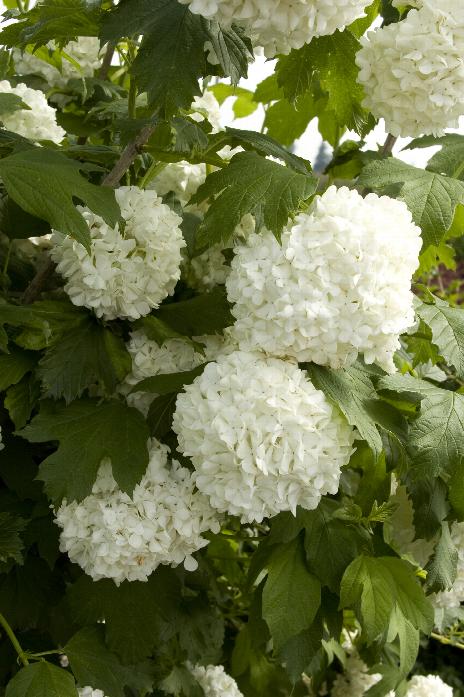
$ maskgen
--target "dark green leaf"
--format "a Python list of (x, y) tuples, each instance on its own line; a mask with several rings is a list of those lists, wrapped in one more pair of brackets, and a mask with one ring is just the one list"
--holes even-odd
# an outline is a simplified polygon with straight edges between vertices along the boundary
[(216, 243), (226, 243), (233, 235), (235, 229), (245, 215), (251, 213), (279, 238), (291, 215), (296, 213), (301, 202), (309, 198), (316, 191), (317, 181), (312, 176), (298, 173), (251, 152), (246, 152), (235, 155), (228, 166), (221, 170), (210, 174), (192, 199), (192, 203), (199, 203), (209, 199), (210, 205), (198, 234), (199, 247), (210, 246)]
[(464, 202), (464, 183), (448, 177), (414, 167), (392, 157), (372, 162), (366, 166), (358, 180), (359, 186), (366, 186), (376, 191), (383, 192), (388, 191), (389, 195), (393, 195), (406, 203), (416, 224), (421, 228), (423, 233), (424, 247), (431, 245), (439, 245), (451, 227), (457, 205)]
[(33, 409), (40, 396), (40, 385), (34, 376), (25, 376), (22, 380), (8, 389), (5, 396), (4, 404), (14, 425), (17, 430), (23, 428), (29, 419)]
[(76, 329), (69, 332), (58, 342), (48, 349), (39, 364), (38, 377), (43, 381), (44, 395), (55, 399), (64, 398), (67, 403), (81, 396), (84, 390), (96, 384), (103, 385), (109, 395), (113, 393), (118, 383), (122, 381), (131, 369), (131, 359), (123, 340), (97, 322), (89, 315)]
[(104, 638), (104, 629), (101, 625), (94, 628), (84, 628), (72, 637), (63, 649), (69, 660), (72, 671), (80, 685), (92, 685), (93, 688), (102, 690), (106, 697), (125, 697), (124, 686), (129, 686), (139, 691), (143, 690), (149, 692), (152, 686), (152, 679), (143, 669), (136, 666), (126, 666), (121, 663), (115, 654), (109, 651), (105, 645)]
[(173, 416), (175, 410), (177, 398), (177, 393), (169, 393), (155, 398), (150, 406), (147, 421), (150, 431), (151, 436), (160, 439), (164, 438), (171, 429)]
[(254, 60), (253, 51), (251, 43), (244, 35), (243, 29), (234, 25), (229, 28), (221, 28), (216, 21), (211, 21), (207, 23), (206, 28), (215, 55), (220, 65), (225, 76), (230, 76), (232, 84), (238, 84), (240, 77), (246, 78), (248, 74), (248, 63)]
[(450, 307), (448, 303), (433, 295), (434, 304), (420, 303), (416, 309), (416, 313), (431, 330), (433, 342), (438, 348), (442, 357), (447, 361), (449, 365), (454, 366), (459, 377), (464, 377), (464, 310), (460, 308)]
[(51, 227), (63, 233), (68, 234), (89, 248), (90, 242), (90, 235), (87, 223), (75, 207), (73, 197), (77, 198), (90, 208), (94, 213), (101, 216), (109, 225), (114, 226), (118, 222), (120, 213), (113, 190), (107, 187), (93, 185), (80, 175), (81, 164), (57, 152), (43, 148), (23, 151), (7, 157), (0, 161), (0, 174), (10, 197), (28, 213), (47, 221)]
[(305, 562), (301, 540), (298, 538), (287, 545), (278, 547), (274, 550), (268, 563), (268, 577), (264, 586), (263, 595), (263, 617), (267, 622), (273, 638), (275, 651), (279, 652), (287, 641), (305, 629), (309, 629), (319, 608), (321, 599), (321, 588), (320, 583), (313, 574), (308, 571)]
[(145, 472), (148, 462), (147, 440), (149, 435), (148, 429), (140, 412), (116, 400), (101, 403), (91, 400), (79, 400), (66, 407), (59, 403), (44, 402), (40, 412), (20, 434), (31, 442), (59, 441), (59, 448), (40, 464), (39, 479), (45, 482), (45, 490), (51, 499), (58, 502), (65, 498), (69, 501), (81, 500), (91, 493), (102, 458), (110, 457), (114, 477), (121, 489), (130, 495)]
[(159, 375), (145, 379), (138, 383), (132, 388), (131, 392), (149, 392), (161, 395), (167, 395), (181, 391), (185, 386), (191, 384), (204, 370), (206, 363), (205, 363), (192, 370), (183, 372)]
[(37, 359), (34, 353), (29, 352), (16, 349), (14, 352), (6, 355), (0, 355), (0, 391), (3, 391), (9, 387), (18, 383), (35, 365)]
[[(162, 305), (156, 312), (156, 317), (180, 335), (189, 336), (198, 336), (220, 332), (225, 328), (233, 324), (234, 319), (230, 312), (225, 290), (217, 287), (209, 293), (197, 296), (189, 300)], [(170, 334), (165, 338), (171, 338)]]
[(0, 512), (0, 562), (5, 562), (12, 559), (19, 563), (22, 561), (22, 551), (24, 547), (20, 534), (25, 529), (25, 521), (17, 516), (6, 512)]
[(37, 302), (31, 305), (18, 306), (7, 304), (0, 305), (0, 325), (6, 325), (21, 328), (21, 333), (15, 336), (15, 342), (19, 345), (32, 350), (39, 350), (51, 344), (64, 334), (73, 329), (86, 319), (86, 313), (73, 305), (68, 301), (51, 301), (47, 300)]
[(44, 661), (41, 661), (22, 668), (8, 684), (5, 693), (5, 697), (79, 697), (73, 676), (68, 672), (63, 669)]
[(0, 93), (0, 121), (2, 116), (7, 115), (19, 110), (30, 110), (30, 107), (17, 95), (13, 93), (5, 93)]

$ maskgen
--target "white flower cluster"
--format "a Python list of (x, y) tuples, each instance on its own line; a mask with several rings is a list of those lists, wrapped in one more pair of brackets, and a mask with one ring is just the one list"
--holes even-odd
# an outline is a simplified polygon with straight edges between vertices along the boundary
[(202, 688), (204, 692), (205, 697), (244, 697), (239, 689), (234, 679), (226, 673), (223, 666), (217, 666), (209, 665), (206, 667), (198, 665), (190, 668), (191, 672)]
[(257, 347), (272, 355), (294, 357), (299, 361), (310, 361), (336, 368), (352, 364), (361, 353), (367, 363), (375, 362), (388, 371), (394, 371), (393, 354), (399, 347), (399, 337), (414, 321), (413, 296), (411, 290), (411, 278), (417, 266), (421, 243), (420, 232), (405, 204), (387, 197), (370, 194), (364, 198), (348, 188), (330, 187), (323, 195), (316, 197), (311, 210), (300, 215), (282, 236), (281, 246), (270, 232), (261, 235), (251, 234), (246, 244), (236, 247), (231, 272), (226, 283), (229, 300), (234, 304), (232, 311), (237, 320), (234, 329), (239, 345), (245, 349)]
[(464, 114), (464, 4), (459, 0), (442, 0), (438, 3), (426, 0), (418, 10), (412, 9), (404, 20), (369, 33), (361, 39), (362, 47), (357, 56), (357, 63), (360, 69), (359, 82), (364, 86), (366, 95), (364, 104), (376, 117), (385, 119), (386, 130), (395, 136), (409, 136), (414, 137), (424, 134), (441, 135), (445, 129), (458, 126), (459, 117)]
[(81, 502), (63, 503), (56, 514), (56, 523), (61, 527), (60, 550), (67, 553), (72, 561), (79, 564), (93, 579), (111, 578), (118, 584), (125, 580), (132, 581), (146, 581), (149, 575), (161, 564), (176, 566), (183, 563), (187, 570), (194, 570), (198, 565), (192, 554), (209, 543), (201, 535), (207, 531), (219, 532), (220, 526), (217, 513), (211, 508), (206, 497), (195, 490), (194, 480), (189, 470), (182, 467), (175, 459), (168, 468), (168, 447), (153, 439), (150, 446), (150, 461), (145, 475), (136, 487), (131, 497), (119, 489), (112, 475), (111, 464), (108, 460), (103, 460), (91, 494)]
[[(61, 70), (34, 54), (26, 51), (22, 52), (18, 49), (13, 49), (13, 56), (16, 75), (39, 75), (51, 87), (62, 88), (67, 84), (68, 80), (74, 77), (91, 77), (100, 65), (99, 53), (100, 49), (100, 43), (98, 37), (80, 37), (75, 41), (69, 42), (64, 48), (65, 53), (74, 59), (79, 65), (79, 69), (67, 59), (62, 58)], [(47, 47), (52, 51), (56, 48), (53, 41)]]
[(267, 57), (272, 57), (279, 53), (288, 54), (293, 48), (300, 48), (315, 37), (332, 34), (338, 29), (342, 30), (356, 19), (364, 16), (364, 9), (369, 3), (365, 0), (292, 0), (179, 0), (183, 4), (188, 4), (192, 12), (217, 21), (224, 26), (229, 26), (233, 23), (241, 25), (256, 45), (263, 46)]
[[(422, 676), (416, 675), (410, 680), (405, 697), (453, 697), (453, 689), (447, 684), (437, 675), (432, 675)], [(394, 697), (394, 693), (392, 693), (392, 697)]]
[(159, 374), (169, 374), (188, 371), (193, 369), (205, 362), (216, 359), (223, 341), (222, 337), (198, 337), (198, 343), (204, 344), (204, 352), (198, 351), (192, 343), (181, 339), (169, 339), (160, 346), (156, 341), (148, 339), (145, 333), (141, 330), (132, 331), (127, 347), (132, 359), (132, 371), (126, 377), (124, 382), (121, 386), (121, 392), (126, 395), (128, 404), (138, 409), (146, 416), (151, 403), (156, 396), (152, 393), (137, 392), (129, 394), (134, 385), (146, 378), (153, 377)]
[(0, 94), (13, 94), (18, 96), (30, 109), (21, 109), (8, 113), (0, 114), (0, 119), (6, 129), (35, 141), (49, 140), (59, 144), (67, 134), (56, 122), (56, 111), (48, 104), (44, 94), (40, 91), (32, 89), (21, 83), (14, 87), (7, 80), (1, 80), (0, 85)]
[(94, 689), (91, 687), (85, 687), (83, 688), (78, 688), (78, 693), (79, 697), (105, 697), (104, 692), (98, 689)]
[(464, 602), (464, 523), (453, 523), (451, 530), (451, 538), (458, 552), (457, 577), (451, 589), (432, 596), (433, 605), (437, 608), (453, 610), (460, 607), (461, 603)]
[(155, 191), (146, 191), (133, 186), (116, 189), (116, 196), (125, 224), (123, 231), (117, 224), (113, 229), (88, 209), (81, 209), (89, 227), (91, 238), (91, 251), (90, 256), (83, 246), (71, 238), (55, 234), (55, 245), (51, 252), (52, 259), (57, 263), (57, 270), (66, 280), (65, 289), (74, 305), (90, 307), (98, 316), (107, 319), (123, 318), (136, 319), (147, 314), (173, 292), (180, 275), (181, 251), (185, 244), (180, 227), (181, 220), (157, 195)]
[(195, 480), (198, 489), (209, 497), (212, 506), (220, 511), (240, 516), (243, 522), (259, 521), (288, 509), (295, 513), (298, 504), (307, 509), (316, 509), (322, 495), (337, 493), (342, 466), (346, 465), (352, 452), (353, 430), (320, 391), (316, 390), (296, 364), (250, 352), (235, 351), (207, 365), (203, 373), (178, 396), (172, 429), (177, 433), (180, 451), (191, 458), (196, 471)]

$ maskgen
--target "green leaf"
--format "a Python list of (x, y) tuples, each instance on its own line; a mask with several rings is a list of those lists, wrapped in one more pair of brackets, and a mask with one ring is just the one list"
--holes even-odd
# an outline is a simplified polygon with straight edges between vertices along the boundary
[(463, 179), (464, 171), (464, 137), (456, 133), (450, 133), (440, 137), (426, 136), (415, 139), (408, 144), (404, 149), (410, 149), (428, 147), (435, 145), (440, 145), (441, 149), (430, 158), (426, 169), (444, 175), (458, 179)]
[(47, 222), (29, 214), (25, 211), (12, 199), (8, 196), (4, 196), (0, 212), (0, 229), (11, 239), (26, 239), (32, 236), (38, 237), (50, 233), (50, 227)]
[(90, 235), (87, 223), (75, 207), (73, 198), (79, 199), (97, 215), (101, 216), (110, 226), (115, 226), (119, 219), (120, 211), (113, 190), (108, 187), (98, 186), (90, 183), (78, 173), (84, 165), (62, 155), (61, 153), (43, 148), (37, 148), (16, 153), (0, 160), (0, 174), (10, 197), (28, 213), (47, 221), (51, 227), (76, 239), (88, 249), (90, 248)]
[(394, 612), (398, 611), (402, 613), (403, 617), (417, 629), (426, 632), (430, 631), (433, 624), (433, 610), (416, 578), (413, 567), (403, 560), (391, 557), (381, 557), (377, 558), (360, 556), (347, 569), (342, 580), (340, 602), (342, 608), (351, 608), (355, 610), (368, 640), (373, 641), (384, 635)]
[(102, 690), (106, 697), (125, 697), (124, 687), (128, 686), (139, 691), (143, 690), (149, 692), (152, 686), (152, 679), (142, 668), (122, 665), (117, 656), (107, 649), (104, 642), (104, 629), (101, 625), (93, 628), (89, 627), (81, 630), (71, 638), (63, 649), (69, 660), (71, 668), (80, 685), (92, 685), (93, 688)]
[(280, 58), (277, 67), (278, 82), (288, 100), (292, 102), (302, 95), (320, 89), (327, 93), (328, 99), (326, 109), (334, 115), (339, 128), (347, 127), (360, 132), (365, 122), (367, 115), (361, 104), (364, 96), (363, 90), (357, 80), (359, 70), (355, 61), (355, 56), (360, 47), (359, 41), (349, 30), (341, 32), (337, 30), (333, 35), (318, 37), (298, 50), (293, 50), (289, 55)]
[(37, 302), (27, 306), (0, 304), (0, 326), (6, 325), (21, 328), (21, 333), (15, 336), (15, 343), (28, 349), (37, 350), (43, 349), (80, 324), (87, 313), (76, 307), (68, 301), (47, 301)]
[(379, 13), (381, 4), (381, 0), (374, 0), (371, 5), (365, 8), (364, 12), (366, 16), (354, 21), (351, 25), (349, 25), (348, 29), (355, 37), (359, 39), (367, 30), (372, 24), (375, 19)]
[(65, 670), (45, 661), (41, 661), (22, 668), (8, 684), (5, 693), (5, 697), (79, 697), (73, 676)]
[(254, 60), (253, 49), (250, 41), (245, 37), (242, 28), (233, 25), (229, 28), (220, 27), (216, 21), (211, 21), (206, 24), (206, 30), (215, 54), (225, 76), (230, 76), (233, 85), (237, 85), (241, 77), (247, 78), (248, 74), (248, 63)]
[(289, 639), (284, 645), (280, 652), (279, 657), (284, 663), (286, 671), (289, 675), (293, 684), (297, 683), (303, 673), (308, 667), (313, 659), (321, 649), (323, 632), (320, 623), (315, 623), (311, 628), (304, 630), (297, 635)]
[(91, 493), (102, 459), (110, 458), (114, 477), (120, 488), (130, 495), (145, 472), (148, 464), (147, 442), (149, 435), (147, 427), (140, 412), (116, 400), (100, 403), (93, 400), (79, 400), (66, 407), (59, 403), (44, 402), (40, 413), (19, 434), (31, 442), (59, 441), (59, 448), (41, 463), (38, 478), (44, 482), (47, 494), (53, 501), (59, 502), (65, 497), (68, 501), (81, 500)]
[(0, 34), (0, 42), (5, 45), (25, 47), (30, 44), (43, 45), (52, 40), (64, 44), (78, 36), (97, 36), (99, 30), (100, 8), (98, 3), (90, 3), (85, 0), (44, 0), (27, 12), (20, 14), (19, 21), (6, 27)]
[(378, 389), (396, 390), (400, 392), (419, 392), (423, 397), (419, 416), (411, 423), (408, 447), (413, 463), (416, 476), (425, 477), (429, 476), (434, 477), (446, 473), (451, 474), (452, 470), (464, 456), (464, 443), (462, 437), (464, 425), (464, 395), (439, 388), (432, 384), (409, 376), (396, 375), (383, 378), (379, 381)]
[(449, 486), (449, 500), (455, 512), (459, 517), (461, 521), (464, 520), (464, 461), (460, 461), (453, 470), (448, 484)]
[(285, 99), (276, 102), (267, 108), (264, 125), (268, 134), (286, 146), (291, 146), (297, 138), (301, 137), (306, 130), (310, 121), (318, 114), (313, 99), (311, 95), (303, 95), (295, 105)]
[(419, 317), (431, 329), (433, 342), (438, 348), (440, 353), (450, 366), (454, 366), (459, 377), (464, 377), (464, 310), (458, 308), (450, 307), (448, 303), (433, 295), (434, 304), (424, 303), (420, 303), (416, 308), (416, 313)]
[(20, 534), (24, 529), (26, 524), (23, 519), (8, 512), (0, 512), (0, 562), (5, 562), (11, 559), (15, 560), (18, 564), (22, 562), (22, 551), (24, 547)]
[(350, 424), (357, 428), (362, 438), (366, 440), (375, 455), (379, 456), (383, 448), (382, 440), (375, 421), (371, 414), (371, 406), (378, 398), (368, 373), (356, 365), (349, 368), (336, 371), (313, 364), (306, 365), (308, 374), (315, 387), (323, 391), (332, 403), (338, 406)]
[(0, 121), (2, 116), (11, 114), (19, 110), (30, 110), (30, 108), (18, 95), (11, 93), (0, 93)]
[(82, 323), (47, 350), (40, 362), (37, 374), (43, 383), (44, 395), (55, 399), (64, 398), (67, 403), (81, 396), (84, 390), (96, 384), (103, 385), (110, 396), (118, 385), (131, 370), (131, 359), (123, 340), (88, 315)]
[(187, 385), (191, 384), (204, 370), (206, 363), (204, 363), (190, 371), (159, 375), (145, 379), (135, 385), (130, 392), (151, 392), (160, 395), (166, 395), (179, 392)]
[(6, 355), (0, 355), (0, 391), (4, 391), (9, 387), (16, 384), (30, 371), (34, 368), (37, 359), (33, 353), (17, 349), (14, 352)]
[(177, 393), (169, 393), (155, 398), (151, 404), (147, 418), (147, 422), (150, 430), (150, 435), (160, 440), (164, 438), (171, 430), (173, 417), (176, 406), (177, 397)]
[(319, 579), (321, 583), (334, 592), (338, 592), (341, 579), (348, 565), (360, 554), (364, 551), (369, 551), (371, 546), (369, 534), (359, 526), (351, 525), (332, 516), (340, 508), (338, 503), (329, 499), (323, 499), (315, 511), (305, 511), (301, 513), (301, 519), (305, 529), (305, 546), (306, 556), (309, 568)]
[[(231, 313), (225, 290), (217, 287), (209, 293), (196, 296), (189, 300), (164, 304), (156, 312), (156, 319), (161, 321), (179, 335), (188, 336), (198, 336), (217, 333), (234, 323), (234, 319)], [(165, 338), (171, 338), (170, 334)], [(145, 330), (147, 325), (143, 325)], [(151, 337), (158, 341), (155, 337), (156, 336)]]
[[(409, 495), (413, 502), (414, 514), (414, 525), (417, 538), (432, 539), (441, 529), (442, 522), (449, 513), (449, 505), (447, 500), (448, 492), (448, 488), (442, 480), (434, 477), (425, 477), (417, 480), (410, 478), (407, 486)], [(452, 493), (458, 490), (450, 488), (450, 502), (452, 499)]]
[(95, 581), (84, 575), (68, 588), (67, 594), (71, 610), (77, 622), (83, 625), (104, 620), (104, 627), (107, 645), (120, 656), (124, 663), (136, 663), (151, 655), (161, 642), (168, 641), (176, 631), (175, 621), (181, 602), (181, 587), (177, 577), (172, 569), (160, 566), (149, 578), (147, 582), (124, 582), (118, 587), (110, 580)]
[(33, 375), (31, 376), (26, 376), (15, 385), (12, 386), (7, 390), (4, 401), (4, 407), (8, 410), (9, 416), (17, 430), (23, 428), (29, 419), (33, 409), (40, 396), (40, 387), (38, 382)]
[(427, 584), (432, 592), (437, 592), (449, 590), (456, 579), (457, 574), (458, 552), (453, 542), (450, 533), (448, 522), (443, 522), (441, 528), (441, 534), (439, 539), (435, 548), (434, 554), (426, 566), (427, 576)]
[(192, 199), (191, 203), (200, 203), (208, 199), (210, 205), (198, 233), (199, 246), (210, 246), (216, 243), (226, 243), (232, 236), (237, 226), (246, 214), (251, 213), (257, 220), (257, 229), (263, 224), (279, 238), (291, 215), (296, 214), (301, 202), (309, 198), (316, 191), (317, 181), (312, 176), (298, 173), (251, 152), (245, 152), (235, 155), (227, 167), (209, 175)]
[(297, 538), (287, 545), (280, 546), (274, 550), (268, 563), (268, 575), (263, 592), (263, 617), (269, 626), (274, 642), (274, 649), (278, 652), (288, 640), (311, 626), (320, 605), (321, 597), (321, 589), (320, 582), (308, 570), (305, 563), (301, 540)]
[(191, 671), (186, 666), (174, 666), (168, 676), (162, 681), (160, 686), (164, 693), (176, 696), (181, 695), (184, 697), (204, 697), (204, 691), (193, 676)]
[(456, 207), (460, 203), (464, 203), (464, 183), (439, 174), (414, 167), (392, 157), (372, 162), (366, 166), (358, 180), (358, 185), (368, 187), (376, 191), (387, 193), (405, 202), (409, 209), (415, 222), (422, 230), (425, 249), (430, 245), (439, 246), (452, 225)]
[[(283, 161), (288, 167), (301, 174), (307, 175), (310, 170), (310, 163), (303, 159), (286, 150), (279, 142), (269, 135), (255, 132), (227, 127), (225, 136), (228, 144), (232, 147), (242, 146), (245, 150), (251, 148), (260, 154), (273, 157)], [(218, 139), (222, 145), (224, 134), (218, 134)]]

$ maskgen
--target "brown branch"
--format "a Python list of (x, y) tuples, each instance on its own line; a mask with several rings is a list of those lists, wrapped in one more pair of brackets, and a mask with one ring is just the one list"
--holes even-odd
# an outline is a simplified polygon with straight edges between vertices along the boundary
[(38, 271), (35, 276), (29, 284), (23, 294), (21, 300), (23, 304), (32, 304), (40, 294), (49, 279), (53, 274), (56, 266), (49, 256), (42, 266)]
[(387, 157), (391, 155), (392, 153), (393, 148), (395, 145), (397, 141), (397, 137), (393, 136), (390, 134), (388, 134), (385, 142), (381, 150), (381, 153), (382, 157)]
[(113, 42), (109, 42), (107, 45), (105, 54), (103, 58), (101, 66), (97, 74), (97, 77), (102, 80), (106, 80), (108, 75), (109, 70), (111, 66), (112, 59), (115, 51), (115, 45)]
[(122, 177), (134, 161), (156, 128), (154, 124), (150, 124), (143, 127), (137, 137), (126, 146), (117, 162), (111, 171), (104, 179), (102, 183), (104, 186), (108, 186), (114, 188), (118, 185)]

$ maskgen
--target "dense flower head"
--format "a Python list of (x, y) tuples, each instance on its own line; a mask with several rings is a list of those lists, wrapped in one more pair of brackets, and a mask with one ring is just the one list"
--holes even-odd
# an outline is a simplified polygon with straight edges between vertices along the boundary
[(142, 190), (134, 186), (117, 188), (116, 195), (125, 224), (124, 231), (117, 225), (113, 228), (88, 209), (80, 209), (88, 224), (91, 237), (91, 250), (90, 255), (83, 246), (71, 238), (56, 234), (51, 256), (57, 264), (57, 270), (66, 280), (65, 289), (74, 305), (90, 307), (97, 316), (107, 319), (123, 318), (136, 319), (147, 314), (173, 292), (180, 275), (181, 251), (185, 244), (180, 227), (181, 219), (157, 195), (155, 191)]
[(331, 187), (323, 195), (316, 198), (310, 210), (298, 216), (283, 234), (281, 246), (270, 232), (250, 235), (246, 244), (237, 246), (226, 285), (229, 299), (234, 305), (231, 312), (237, 319), (234, 330), (240, 346), (244, 348), (257, 347), (272, 355), (294, 357), (299, 361), (310, 361), (336, 368), (352, 364), (361, 353), (367, 363), (375, 362), (388, 371), (394, 371), (393, 354), (399, 347), (399, 337), (414, 321), (413, 298), (410, 279), (417, 266), (421, 244), (420, 231), (414, 224), (405, 203), (371, 193), (365, 198), (345, 187), (338, 189)]
[(458, 608), (464, 601), (464, 523), (458, 523), (454, 522), (451, 528), (451, 538), (458, 552), (457, 575), (455, 580), (451, 589), (432, 596), (432, 600), (435, 607), (450, 610)]
[(153, 377), (160, 374), (168, 374), (189, 371), (208, 361), (216, 358), (224, 341), (223, 337), (199, 337), (197, 344), (181, 339), (168, 339), (160, 346), (156, 341), (149, 339), (141, 329), (132, 332), (127, 347), (132, 359), (132, 370), (126, 377), (121, 389), (130, 405), (140, 410), (143, 414), (147, 415), (149, 407), (156, 395), (152, 393), (139, 392), (129, 393), (133, 386), (146, 378)]
[(149, 575), (161, 564), (175, 566), (183, 564), (187, 570), (194, 570), (198, 565), (192, 554), (209, 543), (202, 535), (206, 531), (218, 532), (220, 527), (217, 514), (210, 506), (206, 497), (197, 491), (191, 472), (174, 460), (168, 465), (169, 448), (153, 439), (150, 448), (150, 461), (145, 475), (130, 496), (119, 489), (113, 477), (110, 461), (106, 459), (102, 462), (92, 493), (80, 502), (63, 502), (56, 515), (56, 523), (61, 527), (60, 546), (61, 552), (67, 552), (72, 561), (79, 564), (93, 579), (111, 578), (118, 584), (125, 580), (132, 581), (146, 581)]
[(91, 688), (93, 687), (86, 687), (82, 688), (78, 688), (78, 693), (79, 697), (105, 697), (105, 696), (102, 690)]
[(459, 117), (464, 114), (464, 4), (459, 0), (445, 0), (438, 2), (426, 0), (420, 8), (411, 10), (403, 21), (395, 23), (369, 33), (361, 39), (362, 47), (357, 56), (357, 63), (360, 69), (359, 82), (364, 86), (366, 95), (364, 104), (376, 117), (385, 119), (386, 130), (395, 136), (409, 136), (414, 137), (424, 134), (441, 135), (445, 129), (458, 127)]
[(40, 91), (29, 88), (23, 83), (13, 86), (6, 80), (1, 80), (0, 85), (0, 94), (10, 93), (18, 96), (30, 108), (26, 109), (19, 109), (10, 113), (0, 114), (0, 120), (6, 129), (34, 141), (49, 140), (59, 144), (67, 134), (56, 122), (56, 111), (48, 104), (44, 94)]
[(233, 23), (241, 25), (257, 46), (263, 46), (267, 57), (272, 57), (279, 53), (288, 54), (293, 48), (300, 48), (315, 37), (332, 34), (338, 29), (342, 30), (356, 19), (364, 16), (364, 9), (369, 3), (363, 0), (188, 0), (179, 0), (183, 4), (188, 4), (192, 12), (217, 21), (224, 26), (229, 26)]
[(193, 675), (203, 689), (205, 697), (244, 697), (234, 679), (226, 673), (223, 666), (217, 666), (209, 665), (206, 667), (198, 665), (190, 668)]
[(297, 504), (307, 509), (316, 509), (322, 495), (337, 493), (342, 466), (348, 463), (352, 450), (353, 430), (306, 377), (296, 364), (252, 352), (235, 351), (207, 365), (203, 373), (178, 396), (172, 427), (178, 436), (179, 450), (191, 458), (196, 471), (195, 478), (198, 489), (208, 496), (213, 507), (220, 511), (240, 516), (243, 522), (261, 521), (282, 511), (296, 511)]
[(429, 675), (425, 676), (417, 675), (412, 677), (411, 681), (409, 682), (407, 691), (405, 697), (453, 697), (453, 689), (447, 684), (437, 675)]
[[(43, 78), (50, 87), (63, 88), (70, 78), (81, 77), (91, 77), (99, 67), (101, 62), (99, 58), (100, 42), (97, 37), (85, 37), (81, 36), (75, 41), (70, 41), (63, 50), (78, 63), (79, 67), (62, 57), (61, 70), (32, 53), (14, 49), (13, 54), (16, 75), (38, 75)], [(54, 42), (49, 42), (48, 47), (52, 52), (55, 47)]]

